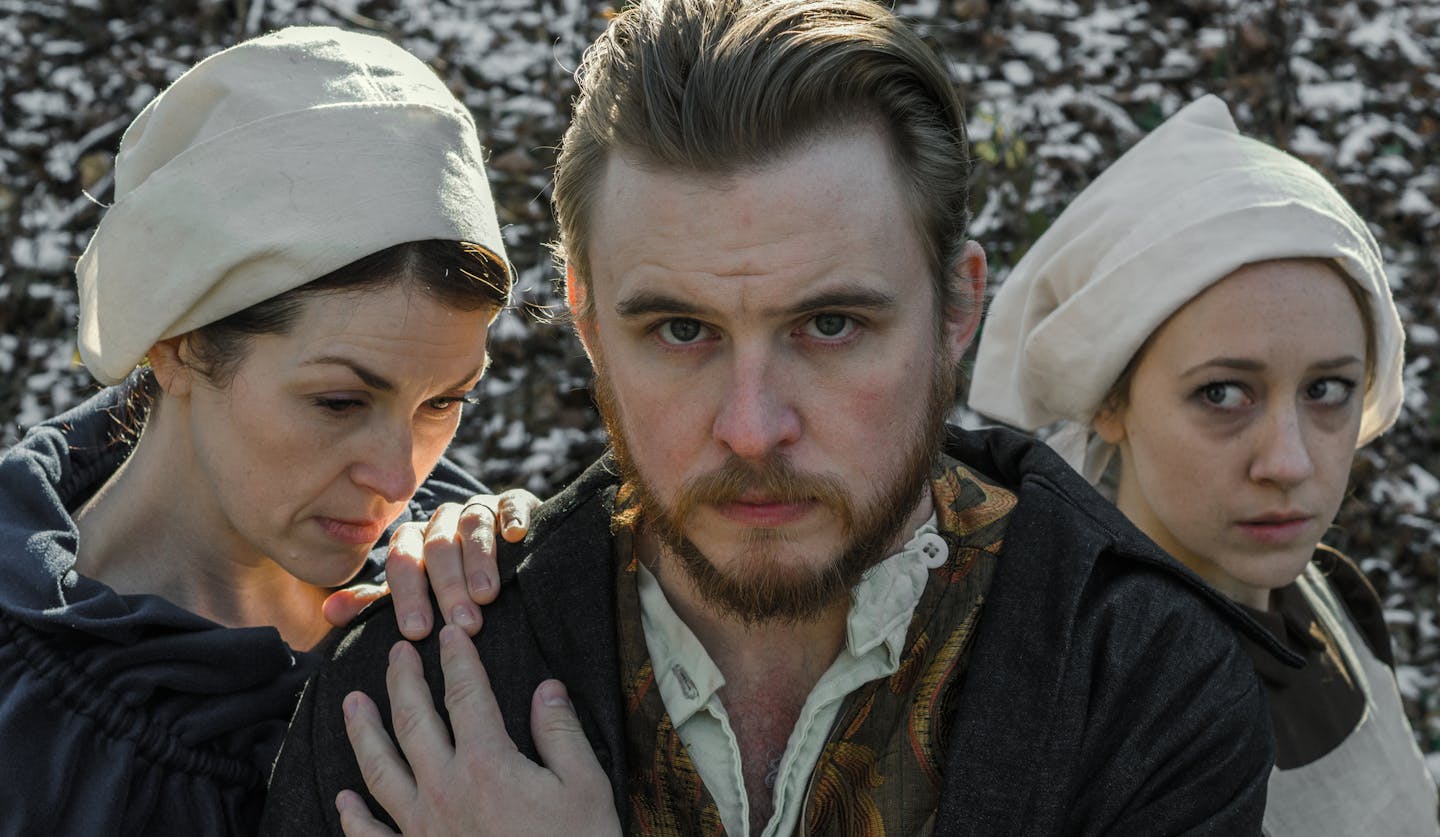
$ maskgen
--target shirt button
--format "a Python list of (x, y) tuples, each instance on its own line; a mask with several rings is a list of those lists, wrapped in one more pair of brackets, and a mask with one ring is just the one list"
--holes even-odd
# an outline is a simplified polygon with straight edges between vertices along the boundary
[(921, 554), (924, 565), (930, 569), (934, 569), (944, 564), (948, 557), (948, 548), (943, 538), (935, 533), (925, 533), (918, 538), (917, 548)]

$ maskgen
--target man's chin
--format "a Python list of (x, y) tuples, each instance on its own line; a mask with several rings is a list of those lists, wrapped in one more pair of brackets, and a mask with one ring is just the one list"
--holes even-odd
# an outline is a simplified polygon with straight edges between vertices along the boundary
[(748, 624), (805, 622), (813, 619), (836, 604), (848, 602), (850, 590), (859, 575), (844, 565), (842, 544), (808, 544), (772, 530), (761, 530), (720, 545), (709, 551), (688, 540), (666, 544), (666, 560), (674, 561), (690, 580), (703, 605), (718, 615)]

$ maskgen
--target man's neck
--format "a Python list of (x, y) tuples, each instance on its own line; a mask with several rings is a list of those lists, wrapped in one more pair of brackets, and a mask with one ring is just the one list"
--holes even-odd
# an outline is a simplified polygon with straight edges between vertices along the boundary
[(655, 539), (643, 535), (637, 540), (641, 559), (651, 570), (671, 606), (704, 647), (729, 684), (784, 679), (796, 685), (803, 682), (812, 687), (843, 647), (849, 606), (848, 600), (837, 601), (813, 616), (802, 620), (771, 620), (751, 623), (722, 612), (706, 601), (676, 560), (663, 555), (662, 548)]
[(830, 606), (812, 618), (797, 622), (773, 621), (751, 624), (719, 612), (702, 602), (690, 579), (673, 560), (647, 561), (676, 614), (691, 629), (724, 677), (726, 683), (718, 692), (740, 751), (740, 763), (749, 810), (750, 834), (759, 836), (774, 813), (774, 776), (809, 694), (844, 646), (849, 605), (848, 599)]
[[(760, 835), (774, 812), (773, 791), (775, 773), (809, 695), (845, 645), (850, 604), (848, 596), (806, 619), (750, 623), (722, 612), (705, 600), (678, 561), (667, 555), (658, 539), (640, 532), (636, 543), (642, 562), (650, 568), (676, 615), (690, 628), (726, 680), (719, 693), (741, 752), (741, 765), (750, 812), (751, 835)], [(934, 510), (928, 490), (881, 559), (895, 553)]]

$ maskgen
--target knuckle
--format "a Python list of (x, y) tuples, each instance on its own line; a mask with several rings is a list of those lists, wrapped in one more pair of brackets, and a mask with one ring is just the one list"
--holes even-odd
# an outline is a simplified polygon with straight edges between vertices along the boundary
[(469, 750), (461, 754), (457, 754), (456, 765), (462, 774), (472, 779), (473, 791), (482, 795), (494, 787), (495, 770), (491, 759), (479, 752)]
[(421, 714), (411, 707), (401, 705), (397, 705), (392, 708), (392, 721), (396, 735), (402, 739), (414, 736), (424, 728), (424, 719)]
[(433, 585), (436, 597), (448, 602), (457, 599), (468, 599), (468, 587), (463, 577), (457, 576), (449, 576), (439, 579), (435, 579)]
[(449, 712), (453, 715), (463, 710), (469, 704), (482, 700), (487, 697), (484, 686), (476, 679), (468, 677), (452, 677), (447, 680), (444, 697), (444, 701)]
[(392, 593), (402, 596), (411, 595), (424, 590), (425, 586), (424, 581), (425, 569), (421, 566), (406, 562), (386, 564), (386, 577)]
[(423, 540), (424, 547), (428, 556), (431, 550), (438, 548), (444, 548), (455, 544), (459, 533), (456, 525), (442, 527), (433, 526), (424, 533)]
[(368, 787), (374, 794), (381, 795), (389, 788), (393, 781), (386, 768), (385, 760), (378, 753), (367, 753), (362, 755), (357, 755), (357, 763)]
[(423, 526), (423, 530), (427, 537), (434, 533), (453, 529), (457, 518), (460, 512), (460, 507), (453, 503), (446, 503), (437, 508), (430, 518)]
[(390, 538), (389, 547), (392, 554), (396, 552), (414, 548), (414, 545), (420, 542), (424, 531), (418, 523), (408, 522), (399, 525), (395, 530)]

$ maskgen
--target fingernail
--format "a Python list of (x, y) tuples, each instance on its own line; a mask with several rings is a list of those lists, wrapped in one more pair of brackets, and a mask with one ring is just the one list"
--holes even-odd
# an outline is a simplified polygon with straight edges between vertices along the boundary
[(492, 583), (490, 577), (485, 572), (476, 572), (468, 579), (472, 590), (479, 592), (489, 590)]
[(407, 614), (403, 619), (403, 628), (406, 633), (420, 633), (425, 631), (425, 620), (420, 614), (416, 613)]
[(342, 710), (344, 717), (347, 721), (351, 720), (357, 708), (355, 695), (351, 694), (345, 697), (342, 703)]
[(397, 642), (392, 647), (389, 654), (389, 661), (393, 663), (397, 662), (403, 652), (402, 649), (406, 643), (402, 642)]
[(465, 637), (465, 635), (458, 627), (448, 625), (441, 629), (439, 636), (440, 642), (443, 646), (448, 646), (453, 645)]
[(456, 606), (452, 611), (452, 624), (465, 628), (473, 627), (476, 624), (478, 617), (473, 608), (467, 605), (462, 604)]
[(541, 684), (540, 688), (542, 692), (541, 696), (543, 704), (553, 707), (569, 707), (570, 703), (564, 686), (560, 681), (551, 680)]

